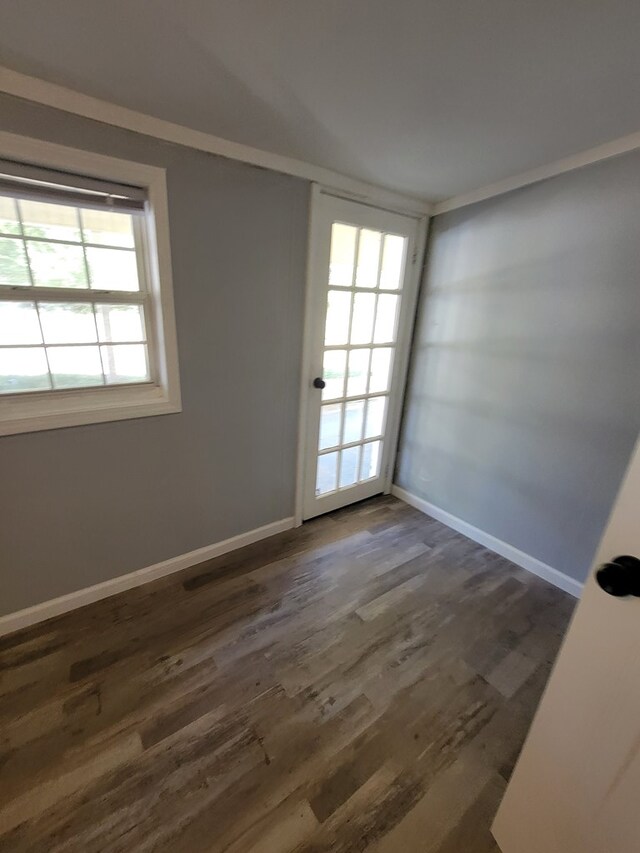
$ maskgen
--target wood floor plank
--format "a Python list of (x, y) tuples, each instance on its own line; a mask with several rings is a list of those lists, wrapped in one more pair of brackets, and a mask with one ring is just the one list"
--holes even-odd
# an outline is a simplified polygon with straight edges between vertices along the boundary
[(366, 848), (367, 853), (395, 853), (399, 851), (414, 850), (423, 853), (437, 853), (450, 833), (482, 792), (492, 775), (491, 767), (471, 753), (464, 753), (449, 768), (434, 779), (421, 799), (397, 825), (380, 839)]
[(496, 853), (489, 827), (568, 623), (572, 598), (392, 497), (379, 497), (311, 521), (301, 527), (0, 639), (0, 852), (23, 853), (347, 853), (366, 850), (370, 853)]
[(299, 802), (286, 803), (283, 807), (276, 809), (273, 814), (269, 815), (264, 825), (260, 822), (245, 833), (227, 848), (227, 853), (291, 853), (299, 848), (312, 834), (319, 824), (308, 802), (304, 800)]
[(83, 765), (52, 776), (38, 783), (17, 797), (11, 799), (0, 811), (0, 836), (65, 800), (78, 791), (89, 786), (93, 781), (131, 761), (142, 752), (142, 744), (138, 735), (134, 734), (121, 741), (117, 742), (92, 758)]

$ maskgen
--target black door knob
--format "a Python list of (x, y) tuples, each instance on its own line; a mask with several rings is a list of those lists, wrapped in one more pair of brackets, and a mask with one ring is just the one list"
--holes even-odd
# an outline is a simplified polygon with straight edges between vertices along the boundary
[(596, 579), (601, 588), (611, 596), (622, 597), (631, 595), (640, 597), (640, 559), (627, 555), (622, 555), (603, 565), (596, 572)]
[(326, 385), (326, 382), (320, 377), (316, 377), (313, 381), (313, 386), (317, 389), (324, 389)]

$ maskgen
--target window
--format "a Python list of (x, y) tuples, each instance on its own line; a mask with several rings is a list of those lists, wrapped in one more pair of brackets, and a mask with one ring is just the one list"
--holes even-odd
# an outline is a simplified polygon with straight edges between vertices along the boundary
[[(0, 432), (8, 433), (180, 411), (166, 220), (166, 194), (163, 170), (24, 140), (37, 150), (38, 163), (12, 157), (17, 137), (0, 133)], [(91, 174), (59, 169), (62, 162), (72, 164), (80, 154), (91, 168)]]

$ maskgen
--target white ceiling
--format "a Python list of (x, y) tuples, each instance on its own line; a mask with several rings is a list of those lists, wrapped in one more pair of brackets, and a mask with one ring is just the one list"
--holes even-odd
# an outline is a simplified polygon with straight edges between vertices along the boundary
[(435, 200), (466, 192), (640, 129), (640, 2), (633, 0), (280, 0), (0, 0), (0, 55), (7, 66), (149, 114), (276, 153), (291, 156), (418, 197)]

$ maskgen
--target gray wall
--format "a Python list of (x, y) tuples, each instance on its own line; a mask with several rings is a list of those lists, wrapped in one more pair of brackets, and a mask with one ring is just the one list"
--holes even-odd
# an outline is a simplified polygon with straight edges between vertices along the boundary
[(7, 613), (221, 540), (293, 514), (298, 393), (307, 233), (308, 187), (307, 183), (110, 127), (0, 95), (0, 129), (167, 168), (167, 175), (183, 412), (179, 414), (41, 432), (0, 438), (0, 614)]
[(640, 153), (632, 153), (439, 217), (433, 220), (427, 281), (421, 297), (396, 482), (407, 490), (577, 579), (584, 579), (640, 427)]

